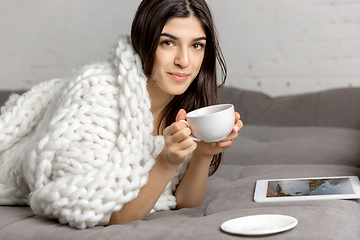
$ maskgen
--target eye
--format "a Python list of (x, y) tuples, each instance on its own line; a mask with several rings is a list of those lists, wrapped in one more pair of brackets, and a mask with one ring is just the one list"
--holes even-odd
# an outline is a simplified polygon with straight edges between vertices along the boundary
[(169, 40), (165, 40), (160, 43), (163, 45), (169, 47), (173, 47), (175, 45), (173, 41)]
[(205, 44), (198, 42), (199, 43), (194, 43), (192, 47), (193, 48), (197, 50), (202, 50), (205, 46)]

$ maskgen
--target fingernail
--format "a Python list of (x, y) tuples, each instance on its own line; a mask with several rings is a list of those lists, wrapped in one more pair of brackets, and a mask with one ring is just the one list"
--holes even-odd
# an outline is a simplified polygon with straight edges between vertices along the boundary
[(234, 132), (237, 132), (241, 129), (237, 126), (234, 127)]

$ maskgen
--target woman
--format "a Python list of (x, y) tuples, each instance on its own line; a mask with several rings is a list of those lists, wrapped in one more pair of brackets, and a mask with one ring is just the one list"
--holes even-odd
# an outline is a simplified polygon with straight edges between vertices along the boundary
[(133, 24), (131, 42), (128, 37), (120, 37), (112, 49), (110, 59), (86, 66), (71, 78), (55, 79), (39, 84), (21, 96), (13, 95), (1, 109), (0, 122), (0, 205), (29, 204), (36, 214), (57, 219), (62, 223), (81, 229), (98, 225), (119, 224), (142, 219), (151, 211), (198, 206), (201, 202), (205, 191), (207, 176), (215, 172), (221, 159), (220, 153), (231, 144), (242, 124), (237, 113), (233, 132), (224, 140), (216, 143), (196, 143), (189, 137), (191, 130), (179, 120), (185, 119), (186, 111), (217, 103), (217, 92), (215, 68), (216, 56), (224, 67), (212, 24), (211, 15), (204, 0), (145, 0), (140, 5)]
[(216, 56), (220, 61), (222, 68), (226, 69), (217, 41), (210, 11), (205, 1), (197, 0), (171, 0), (167, 1), (159, 0), (144, 0), (140, 5), (134, 19), (131, 34), (134, 49), (139, 53), (143, 63), (145, 73), (148, 78), (148, 84), (147, 88), (151, 99), (151, 111), (154, 117), (154, 125), (157, 126), (152, 135), (163, 134), (166, 143), (162, 152), (157, 156), (155, 165), (150, 171), (149, 181), (141, 190), (136, 199), (124, 205), (120, 211), (113, 214), (109, 224), (119, 224), (144, 218), (152, 208), (175, 172), (179, 165), (185, 161), (192, 152), (192, 156), (187, 171), (176, 189), (175, 194), (178, 208), (199, 206), (204, 196), (208, 174), (213, 174), (219, 165), (222, 151), (230, 146), (242, 125), (237, 114), (233, 132), (225, 139), (217, 143), (194, 142), (189, 136), (192, 132), (185, 124), (177, 121), (185, 118), (186, 112), (202, 107), (218, 103), (217, 92), (216, 65)]

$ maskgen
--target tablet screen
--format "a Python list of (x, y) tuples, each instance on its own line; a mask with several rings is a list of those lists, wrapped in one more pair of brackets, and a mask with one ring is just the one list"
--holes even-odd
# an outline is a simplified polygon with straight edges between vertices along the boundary
[(328, 179), (311, 179), (301, 180), (303, 179), (295, 180), (282, 180), (276, 181), (276, 180), (268, 182), (267, 191), (266, 197), (280, 197), (303, 196), (330, 195), (339, 194), (355, 194), (353, 189), (349, 178), (330, 178)]

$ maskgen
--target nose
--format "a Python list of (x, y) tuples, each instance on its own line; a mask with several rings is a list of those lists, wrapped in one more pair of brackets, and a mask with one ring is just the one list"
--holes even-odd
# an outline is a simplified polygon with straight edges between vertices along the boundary
[(190, 58), (189, 53), (187, 49), (183, 49), (179, 48), (177, 55), (175, 59), (175, 64), (181, 67), (181, 68), (185, 68), (189, 66), (190, 64)]

